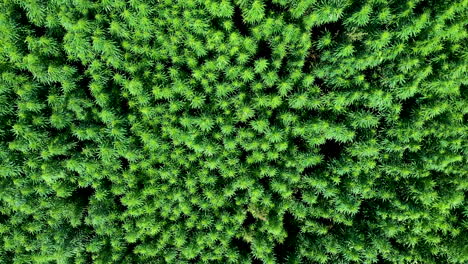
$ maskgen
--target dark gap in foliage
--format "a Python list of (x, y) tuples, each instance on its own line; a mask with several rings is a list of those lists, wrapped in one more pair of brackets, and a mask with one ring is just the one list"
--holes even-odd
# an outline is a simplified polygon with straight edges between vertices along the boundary
[(123, 204), (121, 200), (123, 197), (123, 195), (115, 195), (113, 201), (113, 202), (117, 208), (118, 211), (123, 212), (127, 210), (127, 207)]
[(290, 15), (286, 12), (286, 9), (277, 4), (272, 1), (266, 1), (262, 2), (265, 4), (265, 10), (267, 10), (270, 12), (269, 16), (274, 16), (274, 14), (283, 14)]
[(290, 73), (290, 72), (288, 68), (286, 63), (284, 63), (284, 58), (283, 60), (282, 58), (280, 67), (277, 72), (280, 79), (279, 81), (281, 82), (284, 79), (288, 78)]
[[(455, 217), (456, 215), (456, 219), (463, 219), (463, 218), (467, 219), (468, 217), (468, 211), (462, 206), (461, 206), (451, 209), (451, 212)], [(460, 227), (462, 224), (460, 221), (459, 223), (455, 223), (456, 225)]]
[(111, 95), (110, 100), (112, 102), (112, 106), (109, 108), (111, 108), (119, 114), (121, 115), (125, 115), (129, 113), (130, 113), (130, 109), (129, 102), (128, 104), (129, 99), (128, 97), (120, 96), (119, 94), (121, 93), (121, 89), (118, 84), (117, 84), (112, 81), (111, 81), (105, 86), (110, 87), (109, 95), (110, 94)]
[(253, 258), (251, 263), (254, 264), (263, 264), (265, 263), (260, 260), (261, 259)]
[[(89, 100), (89, 101), (94, 102), (95, 100), (94, 96), (93, 96), (88, 84), (89, 84), (90, 80), (88, 77), (83, 77), (85, 78), (80, 78), (78, 86), (80, 90), (84, 93), (84, 97)], [(90, 116), (90, 113), (87, 113), (88, 116)], [(86, 120), (90, 120), (92, 118), (90, 118)], [(96, 105), (98, 104), (93, 104)]]
[(93, 188), (89, 186), (85, 187), (79, 187), (74, 190), (71, 196), (72, 199), (76, 201), (77, 200), (82, 200), (89, 201), (90, 197), (94, 194), (94, 188)]
[(265, 40), (260, 40), (258, 43), (257, 48), (258, 46), (257, 56), (255, 57), (262, 58), (269, 60), (272, 56), (272, 50), (270, 44)]
[(147, 180), (141, 179), (139, 181), (138, 179), (136, 186), (136, 190), (144, 190), (145, 188), (145, 182), (147, 182)]
[[(341, 124), (345, 124), (347, 119), (347, 117), (346, 115), (342, 113), (338, 113), (330, 111), (330, 112), (327, 113), (329, 120), (333, 120), (334, 123)], [(346, 106), (345, 108), (346, 110), (344, 111), (351, 111), (350, 106)]]
[(29, 76), (28, 80), (34, 79), (31, 72), (29, 70), (25, 69), (15, 69), (11, 71), (15, 73), (14, 74), (18, 76), (24, 77), (26, 77), (22, 75), (26, 75)]
[(252, 215), (250, 211), (247, 211), (246, 215), (246, 219), (244, 221), (242, 225), (242, 227), (247, 228), (252, 224), (254, 224), (256, 220), (255, 219), (253, 215)]
[(126, 256), (131, 256), (133, 254), (137, 244), (135, 243), (127, 243), (126, 246), (125, 252), (127, 252), (123, 255)]
[(418, 95), (416, 96), (414, 96), (402, 101), (402, 104), (401, 102), (402, 107), (399, 115), (402, 120), (407, 120), (411, 119), (411, 116), (418, 106), (419, 108), (418, 99), (422, 96)]
[[(11, 133), (6, 129), (2, 131), (1, 128), (0, 129), (0, 139), (2, 142), (11, 142), (15, 140), (16, 138), (16, 136), (12, 133)], [(1, 116), (0, 121), (0, 128), (1, 127), (5, 127), (6, 128), (12, 126), (5, 120), (11, 120), (12, 118), (8, 116), (7, 117), (3, 116)], [(2, 148), (3, 146), (0, 145)]]
[(332, 38), (336, 38), (334, 40), (339, 36), (338, 32), (344, 32), (345, 30), (342, 21), (335, 21), (337, 22), (332, 22), (312, 27), (311, 32), (311, 41), (313, 42), (319, 40), (326, 32), (330, 32), (332, 37)]
[(2, 260), (5, 260), (8, 261), (4, 263), (14, 263), (14, 261), (12, 260), (16, 259), (15, 256), (15, 251), (6, 250), (2, 250), (1, 253), (6, 255), (2, 255)]
[[(388, 238), (388, 241), (394, 249), (398, 252), (405, 252), (407, 251), (407, 247), (403, 245), (399, 242), (398, 243), (397, 237), (390, 237), (392, 238)], [(393, 262), (388, 262), (391, 263)]]
[(295, 188), (293, 193), (292, 196), (298, 201), (302, 201), (302, 194), (301, 189), (297, 188)]
[[(445, 124), (449, 125), (453, 124), (453, 120), (450, 116), (450, 113), (446, 112), (439, 114), (432, 118), (431, 121), (431, 122), (435, 122), (441, 124)], [(465, 117), (467, 116), (465, 115), (464, 115)]]
[(269, 186), (270, 182), (270, 178), (268, 177), (263, 177), (259, 179), (258, 178), (258, 182), (264, 189), (265, 190), (269, 190), (270, 188)]
[(335, 22), (329, 23), (324, 25), (324, 31), (330, 32), (333, 40), (340, 42), (341, 42), (347, 39), (348, 38), (347, 34), (344, 34), (346, 31), (342, 22), (340, 21)]
[[(46, 28), (47, 32), (47, 35), (54, 38), (59, 43), (61, 43), (66, 33), (66, 31), (63, 27), (59, 26), (57, 27), (52, 27), (54, 28), (48, 27)], [(63, 59), (63, 61), (66, 61), (67, 58), (64, 55), (64, 57), (60, 59)]]
[(212, 16), (210, 17), (211, 21), (211, 25), (214, 29), (219, 31), (226, 32), (226, 30), (223, 26), (223, 22), (225, 21), (225, 18), (214, 17)]
[[(243, 150), (242, 151), (241, 149), (240, 154), (238, 157), (240, 163), (242, 164), (246, 164), (246, 160), (248, 155), (247, 151)], [(238, 125), (239, 124), (236, 124), (236, 128)]]
[[(186, 79), (190, 79), (191, 77), (192, 71), (189, 67), (187, 63), (181, 63), (176, 66), (179, 67), (180, 71), (183, 75), (183, 78)], [(208, 53), (210, 57), (216, 57), (213, 51), (209, 51)], [(152, 81), (150, 80), (149, 80), (150, 82)], [(208, 59), (208, 56), (207, 57)]]
[(200, 256), (198, 255), (194, 258), (189, 260), (189, 263), (194, 264), (196, 264), (201, 263)]
[(129, 162), (126, 158), (122, 157), (118, 157), (120, 158), (118, 159), (121, 166), (121, 169), (124, 170), (124, 171), (129, 169)]
[(94, 101), (94, 96), (93, 98), (90, 88), (89, 90), (89, 85), (92, 81), (90, 76), (87, 72), (87, 67), (81, 63), (79, 62), (74, 62), (72, 63), (68, 62), (69, 65), (74, 67), (76, 70), (76, 75), (75, 73), (76, 79), (77, 88), (80, 92), (84, 92), (86, 98)]
[(324, 80), (320, 78), (315, 78), (313, 83), (319, 87), (322, 94), (326, 94), (330, 92), (331, 91), (331, 87), (325, 84), (325, 80)]
[(69, 159), (70, 155), (71, 154), (63, 154), (59, 155), (53, 155), (53, 160), (59, 162), (65, 161)]
[(335, 223), (334, 224), (333, 220), (326, 218), (320, 217), (316, 219), (317, 222), (323, 225), (328, 227), (329, 229), (332, 228)]
[(316, 49), (314, 45), (311, 45), (311, 46), (305, 59), (304, 60), (304, 64), (302, 70), (303, 72), (308, 73), (312, 71), (313, 65), (314, 65), (320, 61), (319, 51), (317, 50)]
[[(383, 258), (381, 254), (380, 253), (377, 257), (377, 264), (394, 264), (394, 262), (392, 262)], [(443, 263), (442, 261), (441, 263)]]
[(300, 137), (294, 137), (293, 136), (292, 141), (297, 148), (298, 151), (301, 152), (309, 152), (310, 150), (308, 144), (304, 138)]
[(326, 140), (325, 144), (320, 145), (320, 152), (324, 157), (324, 161), (328, 161), (336, 159), (340, 156), (344, 149), (344, 145), (341, 143), (337, 142), (334, 140), (329, 139), (327, 140)]
[[(363, 105), (358, 105), (356, 106), (348, 106), (349, 109), (350, 107), (350, 111), (359, 112), (357, 111), (363, 110), (370, 113), (374, 116), (380, 116), (382, 115), (380, 111), (378, 109), (371, 107), (370, 107)], [(381, 125), (382, 126), (384, 122), (380, 121), (378, 126), (377, 129), (378, 131)]]
[(468, 86), (463, 84), (461, 84), (460, 87), (460, 95), (461, 99), (466, 100), (468, 100)]
[(375, 199), (371, 200), (362, 199), (358, 212), (354, 215), (354, 219), (358, 222), (362, 221), (366, 221), (374, 217), (374, 213), (378, 208), (379, 210), (380, 201)]
[(377, 262), (375, 263), (380, 264), (390, 264), (393, 263), (383, 258), (381, 254), (378, 254), (377, 258)]
[[(95, 9), (91, 8), (86, 9), (86, 12), (81, 12), (81, 14), (79, 14), (87, 20), (91, 21), (95, 21), (97, 20), (96, 17), (97, 13)], [(109, 24), (108, 19), (100, 19), (99, 22), (103, 29), (104, 28), (109, 28)], [(101, 15), (100, 13), (99, 15)], [(108, 35), (110, 35), (109, 33)]]
[(403, 151), (402, 158), (402, 163), (405, 164), (411, 164), (418, 159), (420, 155), (417, 154), (417, 152), (409, 152), (411, 151), (407, 149)]
[(280, 106), (280, 107), (270, 110), (272, 114), (267, 118), (272, 127), (284, 127), (284, 125), (281, 119), (281, 112), (283, 109), (285, 105), (284, 101)]
[[(304, 169), (301, 173), (301, 175), (310, 175), (317, 171), (319, 169), (327, 169), (323, 167), (324, 163), (311, 167), (308, 167), (304, 168)], [(302, 195), (300, 194), (298, 194), (298, 197), (302, 197)]]
[[(164, 75), (167, 79), (168, 80), (172, 80), (172, 77), (169, 77), (169, 70), (173, 68), (174, 66), (172, 62), (169, 58), (163, 58), (165, 59), (161, 59), (158, 61), (158, 65), (160, 64), (162, 65), (164, 70), (163, 71)], [(130, 78), (130, 74), (126, 72), (124, 72), (126, 77), (129, 78)], [(198, 62), (199, 60), (199, 65), (202, 65), (201, 60), (197, 55)]]
[[(33, 33), (35, 37), (39, 37), (46, 36), (53, 37), (59, 44), (63, 38), (65, 34), (65, 30), (62, 26), (52, 28), (43, 26), (39, 26), (33, 23), (28, 19), (27, 14), (25, 10), (16, 4), (14, 8), (15, 12), (15, 21), (22, 26), (24, 26), (29, 29)], [(65, 61), (67, 57), (62, 57), (60, 61)], [(21, 42), (16, 42), (19, 43)]]
[(251, 249), (249, 243), (248, 244), (245, 240), (238, 238), (233, 238), (231, 241), (232, 245), (234, 245), (238, 249), (240, 254), (244, 256), (248, 256), (251, 255)]
[(16, 22), (24, 26), (26, 26), (34, 32), (35, 37), (40, 37), (46, 34), (46, 28), (37, 26), (28, 19), (26, 11), (18, 5), (15, 5), (14, 8), (16, 17)]
[(102, 183), (101, 186), (106, 189), (109, 190), (111, 189), (113, 183), (106, 177), (102, 179)]
[(354, 13), (359, 12), (365, 3), (364, 1), (350, 1), (350, 5), (345, 9), (350, 13)]
[[(444, 256), (438, 255), (432, 255), (433, 259), (433, 263), (446, 263), (446, 260)], [(466, 252), (467, 246), (466, 248), (466, 243), (464, 242), (459, 243), (462, 245), (465, 244), (465, 251), (463, 252)], [(441, 231), (436, 232), (440, 235), (444, 233)], [(456, 237), (459, 239), (460, 239), (460, 236)]]
[(71, 138), (75, 138), (76, 139), (75, 141), (76, 145), (75, 145), (74, 149), (76, 152), (77, 153), (82, 153), (84, 149), (88, 146), (92, 146), (94, 142), (90, 140), (84, 139), (78, 139), (75, 135), (71, 134)]
[(95, 191), (93, 187), (88, 186), (86, 187), (79, 187), (75, 189), (72, 193), (70, 200), (74, 203), (78, 204), (81, 209), (87, 214), (87, 208), (89, 204), (91, 198)]
[(117, 109), (119, 114), (125, 116), (130, 113), (131, 113), (130, 108), (129, 101), (122, 97), (121, 99), (117, 101), (119, 106)]
[[(9, 217), (9, 216), (5, 214), (2, 213), (2, 211), (0, 211), (0, 223), (5, 223), (7, 219), (8, 221)], [(0, 207), (5, 208), (7, 207), (2, 203), (0, 203)], [(7, 187), (3, 184), (1, 185), (3, 186), (0, 186), (2, 189)]]
[[(415, 6), (413, 9), (413, 13), (414, 15), (412, 17), (421, 15), (422, 14), (426, 11), (431, 10), (429, 11), (433, 11), (435, 9), (434, 5), (437, 4), (438, 1), (415, 1)], [(434, 12), (430, 12), (432, 13)]]
[(274, 248), (274, 254), (278, 259), (279, 263), (286, 263), (289, 258), (293, 256), (296, 252), (297, 245), (298, 241), (298, 235), (300, 231), (300, 225), (291, 213), (286, 212), (283, 218), (283, 226), (286, 231), (287, 229), (287, 236), (284, 242), (276, 244)]
[(242, 16), (242, 12), (239, 6), (235, 5), (234, 10), (234, 14), (232, 19), (234, 23), (234, 26), (238, 29), (240, 34), (244, 36), (250, 35), (249, 34), (248, 28), (247, 26), (244, 22)]
[(95, 262), (93, 260), (93, 255), (88, 253), (89, 254), (85, 254), (86, 262), (84, 263), (91, 263)]
[[(362, 74), (366, 77), (364, 77), (367, 82), (377, 82), (377, 83), (381, 82), (382, 75), (383, 75), (381, 71), (383, 70), (383, 67), (379, 67), (376, 69), (375, 69), (367, 67), (360, 71), (360, 74)], [(373, 88), (368, 86), (367, 88), (363, 85), (358, 86), (360, 87), (356, 87), (360, 90), (358, 91), (367, 91), (372, 89)]]

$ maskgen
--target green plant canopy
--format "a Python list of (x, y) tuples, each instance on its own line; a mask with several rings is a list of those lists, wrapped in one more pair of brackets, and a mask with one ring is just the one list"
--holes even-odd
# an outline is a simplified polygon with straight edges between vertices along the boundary
[(304, 264), (313, 263), (421, 264), (468, 263), (468, 0), (0, 0), (0, 264), (82, 264), (139, 263)]

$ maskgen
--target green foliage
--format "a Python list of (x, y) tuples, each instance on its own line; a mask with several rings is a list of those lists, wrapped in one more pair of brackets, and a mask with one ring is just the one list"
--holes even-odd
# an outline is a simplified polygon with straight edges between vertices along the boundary
[(467, 124), (468, 104), (468, 0), (412, 0), (157, 0), (4, 0), (0, 2), (0, 188), (0, 263), (415, 263), (468, 263), (468, 128)]

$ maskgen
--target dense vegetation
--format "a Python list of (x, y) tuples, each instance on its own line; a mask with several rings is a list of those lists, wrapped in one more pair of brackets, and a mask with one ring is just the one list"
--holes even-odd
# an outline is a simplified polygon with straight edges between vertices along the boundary
[(468, 105), (468, 0), (79, 0), (0, 0), (0, 263), (375, 263), (468, 263), (468, 127), (467, 123)]

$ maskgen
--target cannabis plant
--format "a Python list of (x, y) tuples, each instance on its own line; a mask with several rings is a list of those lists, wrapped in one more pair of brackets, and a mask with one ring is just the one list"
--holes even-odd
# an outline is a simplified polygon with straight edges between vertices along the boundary
[(266, 263), (422, 263), (427, 264), (468, 263), (468, 0), (74, 0), (0, 0), (0, 263), (98, 263)]

